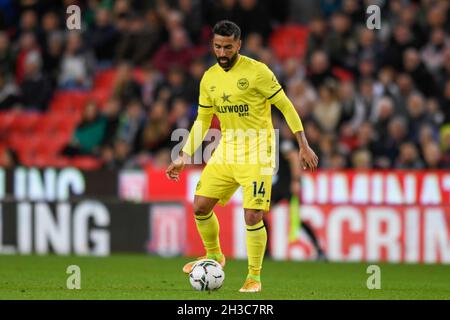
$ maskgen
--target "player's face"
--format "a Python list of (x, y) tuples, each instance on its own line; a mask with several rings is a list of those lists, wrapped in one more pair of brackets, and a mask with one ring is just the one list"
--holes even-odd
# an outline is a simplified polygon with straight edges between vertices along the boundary
[(223, 36), (215, 34), (213, 40), (213, 47), (214, 53), (219, 64), (224, 70), (230, 69), (233, 65), (238, 55), (239, 50), (241, 46), (241, 40), (236, 39), (232, 36)]

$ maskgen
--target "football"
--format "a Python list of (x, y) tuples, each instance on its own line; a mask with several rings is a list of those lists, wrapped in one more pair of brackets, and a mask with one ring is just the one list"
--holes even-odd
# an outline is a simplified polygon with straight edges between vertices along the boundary
[(202, 259), (197, 262), (194, 266), (189, 276), (190, 282), (193, 288), (199, 291), (208, 291), (215, 290), (219, 289), (222, 285), (225, 278), (225, 274), (220, 264), (214, 260), (210, 259)]

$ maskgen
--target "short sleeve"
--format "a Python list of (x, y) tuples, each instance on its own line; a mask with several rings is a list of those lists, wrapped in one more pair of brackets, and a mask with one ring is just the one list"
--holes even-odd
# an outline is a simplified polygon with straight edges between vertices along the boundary
[(266, 99), (271, 100), (280, 92), (281, 92), (282, 88), (273, 72), (264, 64), (261, 64), (258, 69), (257, 78), (257, 89)]

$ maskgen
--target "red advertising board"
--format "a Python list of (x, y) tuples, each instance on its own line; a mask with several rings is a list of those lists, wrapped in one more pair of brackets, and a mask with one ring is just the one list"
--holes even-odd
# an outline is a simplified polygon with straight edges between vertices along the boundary
[[(302, 221), (307, 221), (315, 230), (330, 259), (334, 261), (375, 261), (421, 263), (450, 263), (450, 173), (443, 171), (407, 171), (329, 172), (323, 171), (313, 174), (305, 174), (303, 178), (302, 203), (299, 213)], [(147, 199), (153, 201), (177, 201), (184, 203), (186, 228), (184, 253), (190, 256), (203, 255), (204, 251), (192, 215), (192, 201), (195, 188), (201, 170), (186, 170), (180, 182), (164, 181), (160, 187), (148, 188)], [(289, 243), (289, 212), (287, 202), (272, 207), (269, 216), (269, 246), (273, 258), (281, 260), (289, 259), (298, 260), (312, 259), (316, 255), (306, 234), (299, 229), (296, 240)], [(221, 226), (220, 233), (222, 249), (226, 255), (238, 258), (246, 258), (245, 227), (239, 189), (236, 194), (225, 207), (216, 206), (215, 210)], [(147, 172), (148, 184), (158, 185), (158, 181), (166, 178), (150, 168)]]

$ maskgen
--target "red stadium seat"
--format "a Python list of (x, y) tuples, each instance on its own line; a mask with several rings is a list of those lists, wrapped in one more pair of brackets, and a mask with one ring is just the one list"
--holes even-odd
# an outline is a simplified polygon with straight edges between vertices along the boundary
[(98, 72), (94, 80), (94, 88), (106, 89), (110, 89), (112, 88), (117, 71), (114, 69), (109, 69)]
[(80, 112), (83, 110), (86, 103), (89, 97), (89, 92), (71, 91), (60, 91), (55, 94), (50, 105), (50, 110), (60, 112)]
[(15, 111), (7, 111), (5, 112), (0, 112), (0, 132), (6, 132), (11, 130), (12, 125), (13, 125), (16, 118), (19, 117), (20, 113)]
[(280, 27), (273, 32), (269, 39), (269, 44), (271, 48), (279, 60), (283, 61), (284, 60), (292, 57), (302, 59), (306, 52), (307, 46), (308, 28), (298, 25), (292, 24)]
[(95, 89), (89, 93), (89, 99), (93, 99), (96, 102), (100, 109), (103, 108), (103, 107), (109, 98), (110, 96), (110, 92), (111, 90), (107, 88), (99, 88)]
[(37, 124), (42, 117), (42, 115), (37, 113), (31, 113), (23, 112), (14, 119), (12, 126), (10, 129), (13, 131), (26, 132), (31, 132), (35, 130)]
[(75, 157), (70, 160), (70, 164), (73, 166), (83, 170), (95, 170), (100, 168), (102, 164), (103, 163), (99, 160), (93, 157), (89, 156), (78, 156), (76, 157)]
[(46, 114), (39, 122), (36, 127), (37, 131), (43, 134), (50, 132), (55, 132), (57, 131), (61, 133), (63, 132), (66, 134), (71, 134), (75, 128), (79, 120), (80, 116), (78, 113), (70, 113), (52, 112)]

